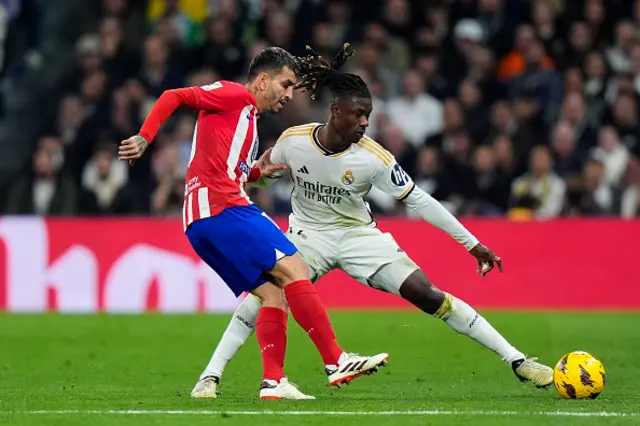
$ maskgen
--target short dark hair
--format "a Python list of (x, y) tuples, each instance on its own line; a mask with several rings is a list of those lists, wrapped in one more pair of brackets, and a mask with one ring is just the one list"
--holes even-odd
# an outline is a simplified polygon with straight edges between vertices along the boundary
[(248, 79), (250, 81), (256, 78), (262, 72), (272, 73), (281, 71), (285, 67), (290, 67), (295, 73), (296, 69), (296, 59), (286, 50), (279, 47), (272, 46), (264, 49), (254, 57), (249, 66)]
[(309, 56), (296, 58), (299, 72), (303, 80), (295, 86), (297, 88), (311, 91), (311, 98), (315, 99), (317, 94), (325, 87), (329, 90), (334, 100), (345, 97), (371, 98), (371, 94), (365, 82), (357, 75), (338, 71), (348, 58), (355, 54), (355, 50), (349, 51), (349, 44), (345, 43), (340, 51), (333, 59), (330, 64), (325, 61), (319, 53), (309, 46), (306, 47), (310, 54)]

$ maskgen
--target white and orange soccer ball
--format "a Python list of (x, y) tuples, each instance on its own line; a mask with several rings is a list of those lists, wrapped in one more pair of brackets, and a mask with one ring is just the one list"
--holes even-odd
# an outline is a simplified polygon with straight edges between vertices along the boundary
[(565, 355), (559, 360), (554, 369), (554, 385), (560, 396), (566, 399), (595, 399), (604, 390), (606, 378), (605, 370), (601, 361), (593, 355), (587, 352), (581, 351), (575, 351)]

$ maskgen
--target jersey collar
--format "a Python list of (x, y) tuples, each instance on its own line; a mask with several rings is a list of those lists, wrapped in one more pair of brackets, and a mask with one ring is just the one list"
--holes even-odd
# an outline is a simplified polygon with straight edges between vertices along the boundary
[(349, 145), (346, 149), (338, 152), (332, 152), (328, 150), (320, 144), (319, 140), (318, 135), (320, 129), (326, 125), (324, 124), (320, 124), (313, 130), (312, 137), (312, 141), (316, 147), (322, 154), (326, 156), (333, 157), (341, 155), (346, 152), (350, 150), (353, 144)]

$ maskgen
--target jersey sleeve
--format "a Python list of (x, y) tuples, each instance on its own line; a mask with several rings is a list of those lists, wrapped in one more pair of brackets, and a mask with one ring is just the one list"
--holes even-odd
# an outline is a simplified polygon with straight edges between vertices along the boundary
[(280, 136), (273, 148), (271, 154), (271, 161), (276, 164), (287, 164), (286, 153), (286, 148), (289, 142), (286, 131)]
[(377, 188), (388, 194), (393, 196), (399, 200), (403, 200), (415, 189), (415, 184), (412, 179), (402, 168), (397, 162), (393, 155), (385, 151), (387, 161), (382, 162), (376, 161), (377, 170), (372, 183)]
[(250, 95), (247, 89), (243, 86), (232, 82), (219, 81), (217, 82), (203, 86), (195, 86), (191, 87), (195, 96), (197, 109), (214, 113), (218, 113), (242, 108), (246, 105), (250, 104)]

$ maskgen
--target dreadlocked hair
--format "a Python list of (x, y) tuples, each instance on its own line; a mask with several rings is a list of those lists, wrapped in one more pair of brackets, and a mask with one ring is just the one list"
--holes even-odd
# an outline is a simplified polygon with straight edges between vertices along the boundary
[(302, 92), (311, 91), (311, 99), (316, 99), (316, 97), (324, 88), (328, 89), (334, 99), (346, 97), (371, 98), (371, 94), (362, 78), (354, 74), (338, 71), (348, 58), (355, 54), (355, 50), (349, 50), (349, 43), (345, 43), (339, 52), (333, 59), (330, 64), (316, 51), (311, 46), (305, 46), (310, 55), (303, 57), (296, 57), (298, 72), (302, 79), (295, 87), (297, 89), (302, 89)]

